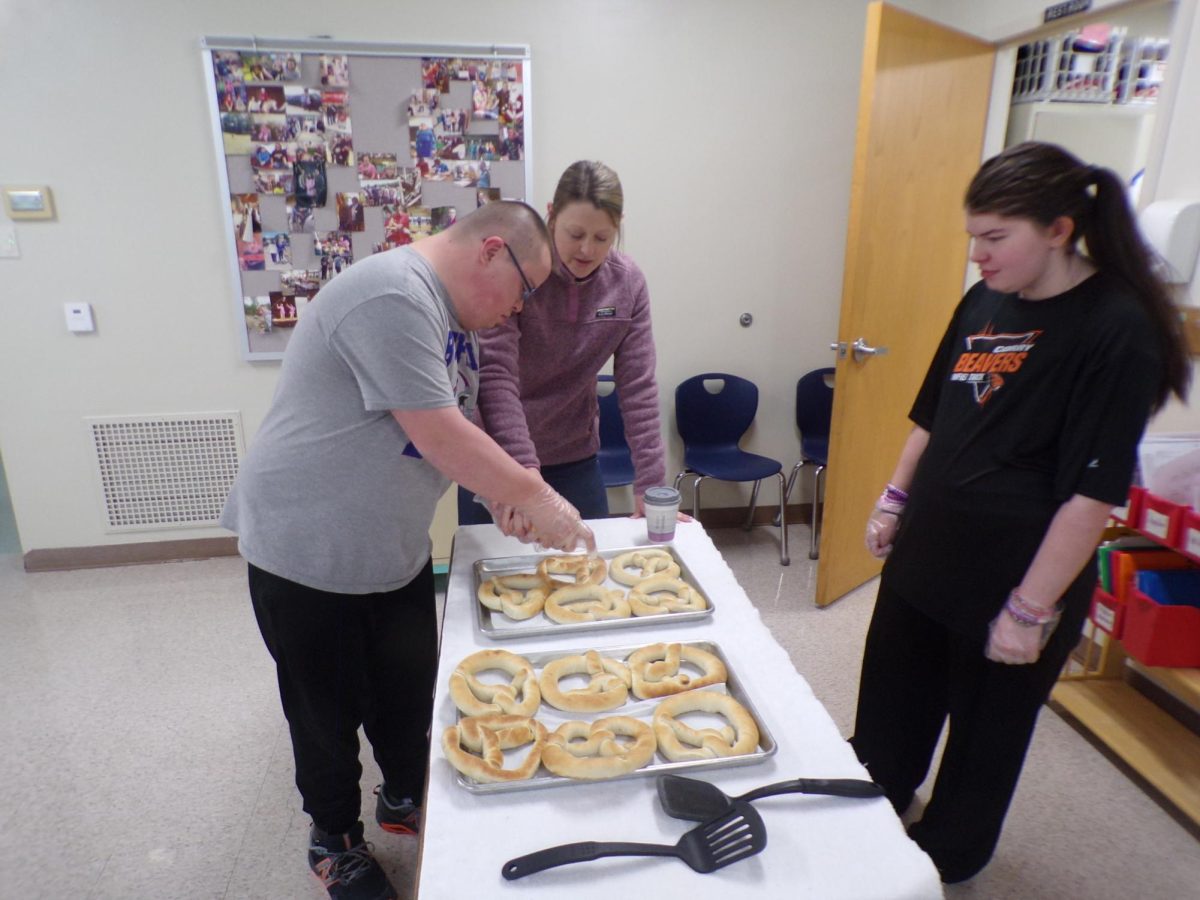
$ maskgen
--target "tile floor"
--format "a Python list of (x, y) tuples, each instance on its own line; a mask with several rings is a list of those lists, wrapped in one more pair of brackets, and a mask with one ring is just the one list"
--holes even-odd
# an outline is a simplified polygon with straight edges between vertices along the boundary
[[(33, 575), (23, 572), (19, 555), (0, 555), (0, 844), (7, 851), (0, 898), (98, 898), (319, 900), (326, 894), (308, 872), (304, 858), (308, 827), (293, 784), (289, 736), (279, 708), (271, 660), (262, 646), (246, 596), (244, 566), (237, 558)], [(1194, 838), (1056, 715), (1044, 714), (997, 858), (973, 883), (947, 889), (947, 897), (1012, 898), (1180, 898), (1193, 896), (1200, 881), (1200, 850)], [(852, 722), (861, 643), (874, 598), (871, 584), (826, 610), (810, 604), (816, 570), (801, 551), (787, 569), (780, 568), (773, 529), (715, 531), (713, 537), (765, 619), (846, 735)], [(415, 841), (383, 834), (374, 823), (372, 789), (379, 772), (364, 747), (364, 817), (368, 836), (397, 886), (410, 892), (417, 862)], [(792, 526), (793, 545), (802, 549), (808, 536), (805, 526)]]

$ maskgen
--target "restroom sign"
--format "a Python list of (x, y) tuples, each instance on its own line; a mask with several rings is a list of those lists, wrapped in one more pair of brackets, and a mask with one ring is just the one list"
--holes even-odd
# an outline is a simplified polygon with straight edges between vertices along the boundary
[(1088, 10), (1092, 5), (1091, 0), (1068, 0), (1068, 2), (1057, 3), (1045, 9), (1043, 22), (1047, 23)]

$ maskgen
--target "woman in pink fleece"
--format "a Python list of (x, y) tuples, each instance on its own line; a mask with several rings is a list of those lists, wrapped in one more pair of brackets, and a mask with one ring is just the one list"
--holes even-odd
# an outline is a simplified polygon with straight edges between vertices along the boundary
[[(615, 250), (623, 213), (623, 193), (617, 173), (600, 162), (580, 161), (569, 166), (560, 179), (547, 215), (556, 262), (550, 277), (531, 296), (523, 311), (499, 326), (480, 333), (480, 381), (478, 405), (482, 426), (510, 455), (526, 466), (540, 468), (543, 478), (578, 508), (584, 519), (608, 515), (607, 499), (596, 456), (599, 446), (596, 376), (610, 357), (625, 430), (635, 466), (635, 515), (643, 515), (642, 496), (647, 488), (666, 483), (648, 292), (643, 274), (631, 258)], [(488, 512), (465, 491), (460, 491), (460, 524), (489, 522)]]

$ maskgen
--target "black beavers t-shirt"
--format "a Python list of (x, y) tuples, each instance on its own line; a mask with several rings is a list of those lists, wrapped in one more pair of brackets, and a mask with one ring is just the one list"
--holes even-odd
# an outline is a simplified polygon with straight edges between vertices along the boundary
[[(1161, 377), (1156, 336), (1143, 309), (1126, 288), (1101, 273), (1062, 294), (1035, 302), (991, 291), (980, 281), (959, 304), (910, 412), (911, 420), (931, 433), (910, 489), (911, 498), (884, 573), (891, 587), (928, 614), (963, 634), (980, 634), (1024, 574), (1058, 506), (1077, 493), (1118, 506), (1125, 500), (1141, 435)], [(1068, 598), (1083, 592), (1095, 574), (1085, 568)]]

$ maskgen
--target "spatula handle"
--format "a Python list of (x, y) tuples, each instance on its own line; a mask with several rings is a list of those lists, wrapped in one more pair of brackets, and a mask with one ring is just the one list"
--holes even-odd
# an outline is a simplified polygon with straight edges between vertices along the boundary
[(857, 798), (869, 798), (883, 796), (885, 792), (881, 786), (871, 781), (856, 779), (808, 779), (800, 778), (768, 785), (754, 790), (738, 798), (748, 801), (781, 794), (794, 793), (821, 794)]
[(512, 880), (553, 867), (610, 856), (678, 856), (677, 848), (672, 845), (620, 842), (578, 842), (549, 848), (516, 858), (505, 863), (502, 868), (503, 877)]

